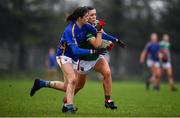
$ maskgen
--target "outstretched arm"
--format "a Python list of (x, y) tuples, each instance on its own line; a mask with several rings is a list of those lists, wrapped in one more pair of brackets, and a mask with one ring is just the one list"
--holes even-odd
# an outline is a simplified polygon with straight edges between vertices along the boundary
[(71, 48), (74, 55), (85, 55), (92, 54), (92, 50), (86, 49), (78, 48), (76, 44), (71, 44)]
[(124, 48), (125, 46), (126, 48), (126, 45), (122, 40), (112, 36), (113, 35), (110, 35), (104, 32), (103, 34), (102, 32), (102, 39), (107, 40), (118, 43), (120, 46)]
[(75, 44), (71, 44), (72, 51), (74, 55), (82, 55), (95, 54), (95, 55), (98, 54), (103, 54), (107, 51), (106, 50), (105, 48), (95, 49), (85, 49), (77, 47), (77, 45)]
[(140, 56), (140, 60), (139, 60), (141, 64), (143, 64), (146, 56), (147, 52), (146, 50), (143, 50)]
[[(120, 39), (119, 39), (108, 34), (104, 32), (102, 34), (102, 39), (107, 40), (118, 43), (120, 46), (124, 48), (125, 47), (126, 47), (125, 43)], [(88, 30), (92, 35), (97, 36), (97, 32), (98, 32), (100, 31), (96, 31), (98, 30), (92, 26), (93, 25), (87, 24), (84, 26), (89, 29)], [(101, 30), (102, 30), (102, 29), (101, 28)], [(96, 40), (97, 40), (97, 39), (96, 38)], [(100, 43), (100, 40), (99, 41)]]

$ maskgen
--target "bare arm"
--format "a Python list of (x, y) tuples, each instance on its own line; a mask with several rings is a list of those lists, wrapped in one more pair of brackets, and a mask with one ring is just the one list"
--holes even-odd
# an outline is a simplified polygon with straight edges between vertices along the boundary
[(140, 60), (139, 60), (141, 64), (143, 64), (147, 54), (147, 51), (145, 50), (143, 50), (140, 56)]
[(163, 55), (159, 50), (158, 55), (159, 61), (162, 62), (163, 58), (162, 60), (163, 56)]
[(89, 40), (90, 44), (94, 46), (96, 48), (100, 47), (102, 43), (102, 33), (100, 32), (98, 32), (96, 37), (92, 37), (92, 38), (93, 39)]

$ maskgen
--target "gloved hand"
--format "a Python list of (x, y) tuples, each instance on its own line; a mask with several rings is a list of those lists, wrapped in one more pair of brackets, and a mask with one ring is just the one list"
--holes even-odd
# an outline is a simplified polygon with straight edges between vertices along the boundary
[(101, 54), (105, 54), (107, 51), (107, 49), (105, 48), (100, 48), (92, 50), (92, 54), (97, 55)]
[(100, 31), (101, 31), (103, 26), (105, 25), (105, 21), (101, 19), (100, 18), (98, 23), (97, 30)]
[(113, 47), (114, 49), (114, 44), (111, 42), (107, 47), (108, 52), (109, 51), (112, 51)]
[(123, 48), (127, 47), (126, 46), (126, 45), (122, 40), (118, 39), (116, 43), (117, 43)]

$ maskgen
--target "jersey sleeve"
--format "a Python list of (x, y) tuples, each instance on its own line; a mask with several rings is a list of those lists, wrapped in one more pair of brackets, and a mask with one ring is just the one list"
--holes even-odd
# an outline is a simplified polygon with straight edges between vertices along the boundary
[(110, 35), (104, 32), (102, 34), (102, 39), (107, 40), (114, 42), (118, 41), (117, 40), (117, 38)]
[(95, 37), (93, 34), (89, 33), (87, 35), (87, 41), (93, 40)]
[(74, 55), (78, 55), (79, 56), (83, 55), (87, 55), (91, 54), (91, 50), (90, 49), (86, 49), (80, 48), (75, 44), (71, 44), (71, 48)]
[(97, 34), (97, 29), (90, 24), (85, 24), (84, 26), (85, 28), (88, 32), (86, 36), (87, 37), (87, 41), (91, 40), (95, 38)]
[(85, 24), (84, 26), (87, 31), (93, 35), (96, 36), (97, 32), (97, 29), (90, 24), (88, 23), (89, 24)]
[[(95, 37), (97, 33), (97, 29), (92, 26), (93, 25), (87, 24), (85, 26), (87, 29), (89, 33), (88, 36), (87, 34), (88, 39), (92, 39), (92, 37)], [(117, 38), (110, 35), (104, 32), (102, 34), (102, 39), (107, 40), (114, 42), (118, 41), (117, 40)]]

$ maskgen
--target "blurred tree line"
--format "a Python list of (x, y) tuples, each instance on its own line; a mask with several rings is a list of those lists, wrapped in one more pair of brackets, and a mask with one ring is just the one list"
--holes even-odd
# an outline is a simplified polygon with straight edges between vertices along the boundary
[[(31, 47), (42, 48), (46, 50), (50, 47), (56, 48), (60, 35), (63, 31), (66, 25), (65, 20), (68, 13), (73, 9), (79, 6), (78, 1), (74, 2), (66, 0), (0, 0), (0, 46), (4, 44), (4, 43), (8, 45), (9, 50), (13, 53), (15, 44), (18, 48), (18, 63), (18, 69), (22, 70), (26, 69), (26, 64), (22, 62), (27, 59), (27, 49)], [(92, 4), (97, 10), (98, 18), (103, 18), (107, 22), (107, 26), (105, 27), (105, 31), (123, 39), (128, 45), (128, 49), (137, 50), (142, 50), (145, 44), (148, 40), (150, 33), (157, 32), (160, 36), (164, 33), (170, 34), (172, 44), (174, 53), (178, 54), (180, 51), (180, 33), (180, 0), (108, 0), (104, 1), (96, 0), (91, 0)], [(113, 54), (122, 56), (118, 51), (122, 49), (113, 50)], [(111, 64), (116, 66), (115, 62)]]
[(19, 53), (19, 59), (18, 57), (19, 62), (18, 66), (21, 70), (25, 69), (25, 63), (23, 63), (27, 56), (27, 51), (28, 47), (36, 46), (40, 48), (44, 47), (46, 48), (54, 46), (57, 44), (60, 34), (65, 26), (66, 25), (64, 21), (67, 10), (66, 5), (64, 0), (52, 0), (54, 1), (46, 0), (1, 0), (0, 3), (0, 38), (0, 42), (7, 42), (9, 46), (8, 46), (12, 53), (14, 51), (12, 47), (15, 45), (19, 46), (18, 47)]

